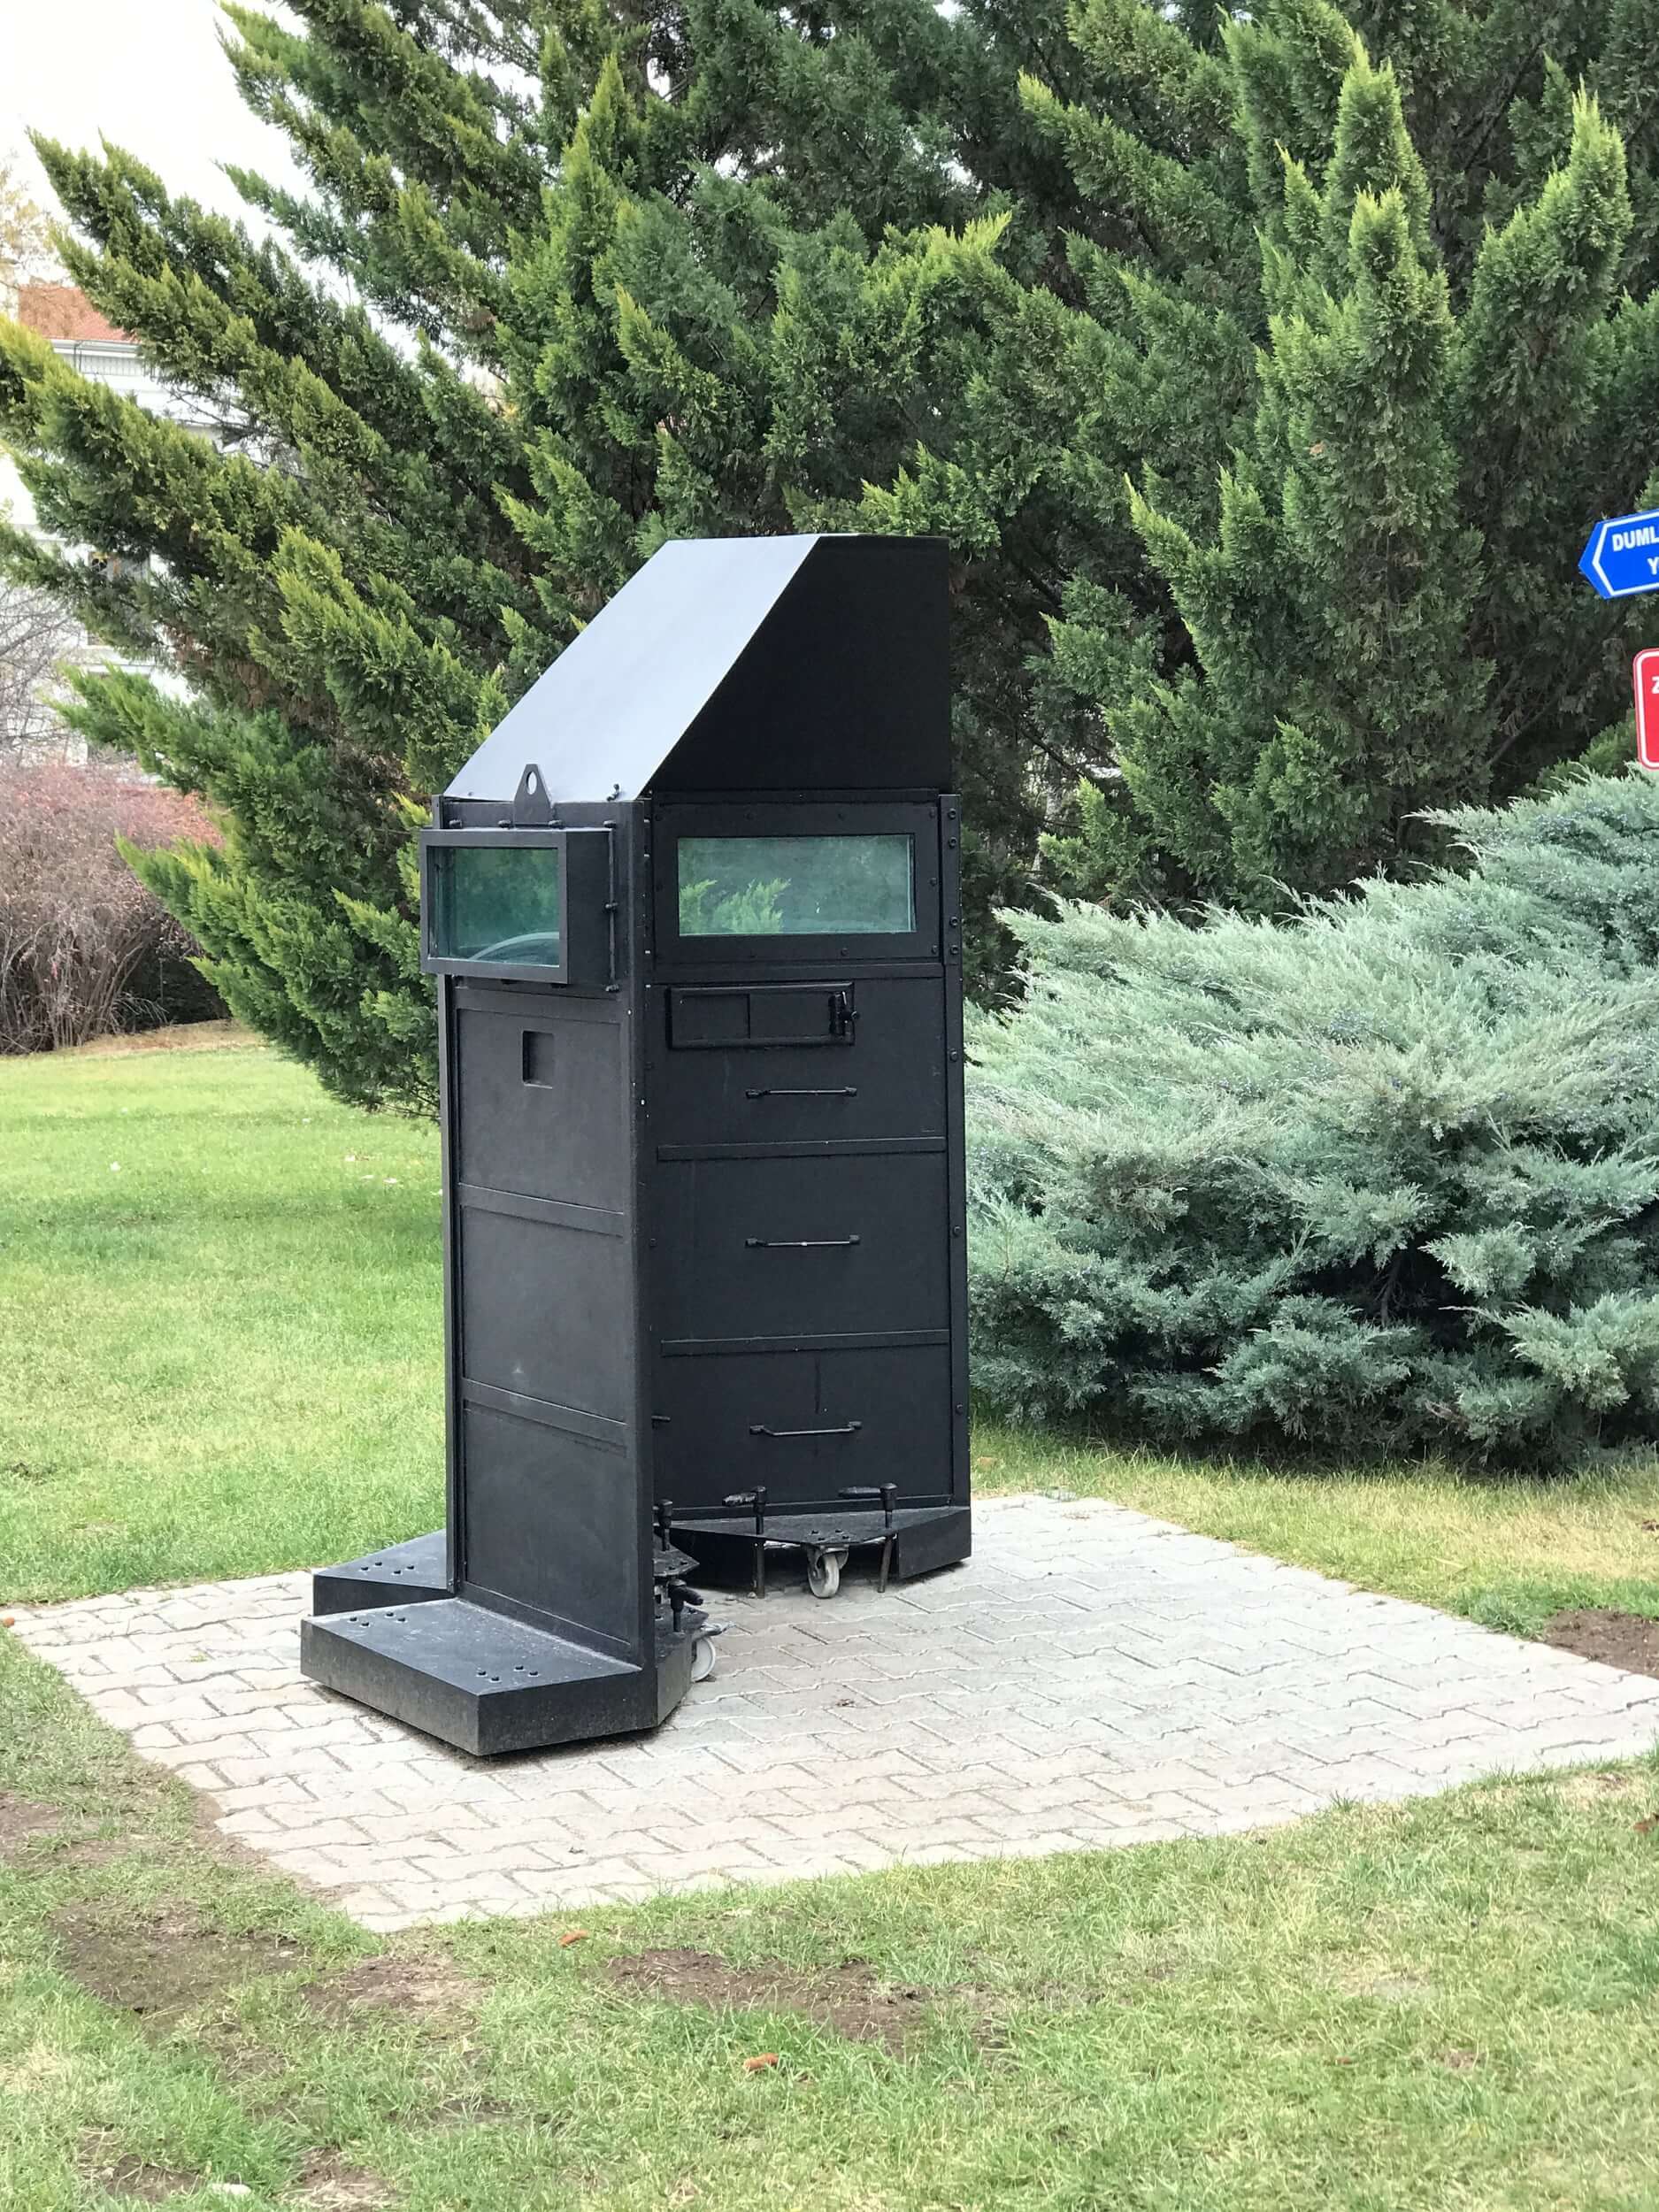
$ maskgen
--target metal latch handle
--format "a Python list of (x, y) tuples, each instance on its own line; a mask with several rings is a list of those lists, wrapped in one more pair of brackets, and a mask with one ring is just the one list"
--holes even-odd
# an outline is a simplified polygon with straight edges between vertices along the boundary
[(745, 1248), (752, 1249), (797, 1249), (846, 1248), (859, 1246), (862, 1237), (855, 1234), (846, 1238), (832, 1240), (770, 1240), (750, 1237), (745, 1239)]
[(849, 1502), (880, 1502), (890, 1521), (898, 1492), (898, 1486), (891, 1482), (879, 1486), (844, 1487), (839, 1494), (843, 1500)]
[(832, 1088), (791, 1088), (772, 1087), (752, 1088), (746, 1090), (745, 1096), (749, 1101), (757, 1101), (771, 1097), (799, 1098), (855, 1098), (858, 1094), (856, 1086)]
[(840, 1425), (792, 1430), (780, 1430), (764, 1424), (751, 1424), (749, 1432), (751, 1435), (777, 1440), (784, 1440), (848, 1435), (858, 1432), (864, 1425), (858, 1420)]

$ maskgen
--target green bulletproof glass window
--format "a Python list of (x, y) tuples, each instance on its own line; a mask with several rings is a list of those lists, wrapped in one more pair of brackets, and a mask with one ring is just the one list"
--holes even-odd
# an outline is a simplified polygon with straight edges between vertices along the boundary
[(557, 967), (561, 956), (561, 850), (553, 844), (469, 846), (435, 845), (431, 849), (432, 953), (441, 958), (514, 965)]
[(915, 929), (913, 840), (904, 833), (681, 837), (679, 841), (679, 920), (681, 937), (757, 937), (833, 934), (909, 934)]

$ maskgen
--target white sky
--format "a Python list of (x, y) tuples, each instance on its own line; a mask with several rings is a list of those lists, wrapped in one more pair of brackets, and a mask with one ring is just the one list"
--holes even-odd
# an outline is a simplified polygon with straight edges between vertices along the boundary
[(25, 134), (33, 127), (73, 146), (96, 147), (101, 134), (125, 148), (157, 172), (173, 195), (191, 197), (265, 230), (216, 165), (227, 160), (289, 185), (299, 182), (281, 134), (258, 121), (242, 104), (218, 39), (221, 19), (214, 0), (0, 0), (0, 148), (18, 158), (19, 173), (43, 206), (57, 211)]

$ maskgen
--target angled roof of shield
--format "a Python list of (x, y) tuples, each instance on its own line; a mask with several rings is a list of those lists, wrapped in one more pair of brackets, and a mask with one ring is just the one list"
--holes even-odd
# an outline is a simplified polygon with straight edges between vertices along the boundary
[(940, 539), (800, 535), (670, 541), (602, 610), (499, 724), (447, 788), (448, 798), (510, 802), (527, 765), (538, 766), (552, 802), (600, 802), (658, 794), (946, 789), (949, 782), (947, 548)]

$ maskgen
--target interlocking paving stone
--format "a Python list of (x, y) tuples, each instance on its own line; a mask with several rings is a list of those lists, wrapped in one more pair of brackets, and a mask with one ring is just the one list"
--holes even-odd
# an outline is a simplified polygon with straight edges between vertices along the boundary
[(465, 1757), (303, 1681), (296, 1660), (309, 1578), (296, 1573), (16, 1610), (16, 1631), (147, 1757), (210, 1796), (220, 1827), (373, 1929), (645, 1897), (663, 1891), (1226, 1833), (1294, 1819), (1339, 1799), (1405, 1799), (1488, 1774), (1639, 1754), (1659, 1739), (1659, 1683), (1325, 1578), (1102, 1502), (1024, 1497), (980, 1502), (971, 1563), (881, 1595), (855, 1578), (826, 1603), (795, 1587), (715, 1601), (730, 1626), (718, 1671), (655, 1736), (484, 1762)]

